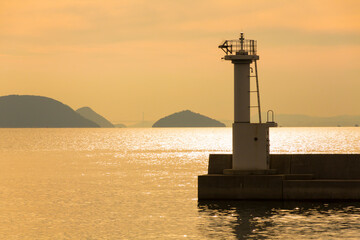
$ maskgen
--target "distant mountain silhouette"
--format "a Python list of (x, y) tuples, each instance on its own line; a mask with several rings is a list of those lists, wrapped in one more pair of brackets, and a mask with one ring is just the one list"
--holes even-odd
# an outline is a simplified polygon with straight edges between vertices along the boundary
[(153, 124), (153, 127), (225, 127), (225, 124), (222, 123), (218, 121), (205, 116), (198, 113), (195, 113), (189, 110), (185, 110), (185, 111), (178, 112), (165, 117), (159, 120)]
[(85, 118), (99, 125), (100, 127), (105, 128), (114, 128), (115, 126), (109, 121), (105, 118), (94, 111), (89, 107), (83, 107), (78, 109), (75, 111)]
[(275, 120), (280, 126), (289, 127), (330, 127), (343, 126), (347, 126), (351, 127), (352, 126), (359, 125), (360, 123), (360, 116), (348, 116), (344, 115), (340, 116), (325, 117), (321, 117), (302, 115), (280, 114), (279, 115), (275, 115)]
[(22, 95), (11, 95), (0, 97), (0, 127), (5, 128), (78, 128), (89, 127), (87, 128), (99, 127), (97, 124), (83, 117), (68, 106), (60, 102), (50, 98), (40, 96)]

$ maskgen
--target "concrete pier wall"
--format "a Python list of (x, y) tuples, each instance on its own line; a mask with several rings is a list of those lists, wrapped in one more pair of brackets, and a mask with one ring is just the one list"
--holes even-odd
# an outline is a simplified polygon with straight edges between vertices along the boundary
[(283, 181), (283, 199), (286, 200), (344, 200), (360, 200), (360, 180), (342, 180), (338, 179), (336, 180), (297, 180)]
[(271, 154), (270, 157), (270, 169), (277, 169), (277, 172), (281, 174), (285, 173), (288, 174), (313, 174), (315, 179), (360, 179), (360, 154), (287, 154)]
[[(211, 154), (209, 155), (208, 174), (223, 174), (223, 170), (226, 169), (231, 169), (232, 167), (232, 154)], [(281, 163), (280, 161), (279, 164)]]
[(232, 165), (232, 154), (211, 154), (209, 158), (209, 166), (207, 175), (198, 176), (198, 199), (224, 199), (243, 200), (241, 199), (274, 200), (360, 200), (360, 154), (270, 154), (270, 168), (278, 170), (276, 174), (264, 175), (227, 175), (223, 174), (223, 169), (230, 169)]
[[(315, 179), (360, 179), (360, 154), (270, 154), (270, 169), (276, 169), (278, 174), (313, 174)], [(210, 174), (222, 174), (224, 169), (231, 169), (232, 163), (232, 154), (210, 154), (208, 172)]]
[(282, 186), (283, 176), (276, 175), (262, 176), (246, 175), (248, 176), (230, 175), (217, 175), (210, 174), (206, 175), (198, 176), (198, 193), (199, 199), (258, 199), (256, 200), (264, 199), (271, 200), (282, 199)]

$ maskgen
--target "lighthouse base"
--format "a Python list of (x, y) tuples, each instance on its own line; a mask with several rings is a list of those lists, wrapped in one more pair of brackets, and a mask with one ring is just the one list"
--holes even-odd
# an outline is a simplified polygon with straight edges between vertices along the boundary
[(211, 154), (209, 160), (209, 167), (208, 174), (204, 175), (198, 176), (198, 200), (205, 200), (215, 199), (220, 200), (322, 200), (360, 200), (360, 154), (303, 154), (293, 155), (289, 154), (277, 155), (270, 155), (270, 167), (277, 170), (277, 173), (265, 174), (223, 174), (232, 163), (232, 155), (228, 154)]
[(278, 126), (276, 123), (233, 123), (233, 160), (231, 169), (238, 170), (250, 171), (257, 170), (269, 169), (269, 128)]

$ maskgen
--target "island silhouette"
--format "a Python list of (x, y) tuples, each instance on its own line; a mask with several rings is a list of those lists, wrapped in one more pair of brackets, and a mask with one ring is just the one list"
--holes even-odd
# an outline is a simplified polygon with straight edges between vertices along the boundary
[(56, 100), (47, 97), (30, 95), (9, 95), (0, 97), (0, 127), (3, 128), (97, 128), (99, 125), (85, 118), (68, 106)]
[(198, 113), (193, 112), (189, 110), (183, 110), (185, 111), (177, 112), (175, 113), (160, 119), (154, 123), (152, 127), (154, 128), (159, 127), (225, 127), (225, 124), (221, 122)]
[(97, 113), (89, 107), (83, 107), (78, 109), (75, 111), (85, 118), (99, 125), (100, 127), (105, 128), (114, 128), (115, 126), (108, 120), (102, 116)]

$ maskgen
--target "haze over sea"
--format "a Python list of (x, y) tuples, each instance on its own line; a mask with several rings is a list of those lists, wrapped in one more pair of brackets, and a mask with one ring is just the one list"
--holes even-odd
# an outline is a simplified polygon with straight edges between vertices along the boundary
[[(239, 201), (197, 202), (197, 176), (207, 172), (208, 158), (209, 153), (231, 153), (231, 128), (179, 128), (161, 129), (0, 129), (0, 239), (202, 239), (360, 239), (360, 203), (348, 202), (275, 202)], [(271, 153), (360, 153), (360, 128), (342, 128), (276, 128), (270, 130)]]

